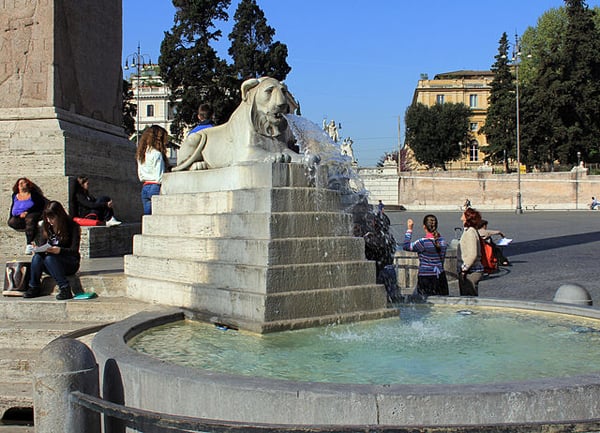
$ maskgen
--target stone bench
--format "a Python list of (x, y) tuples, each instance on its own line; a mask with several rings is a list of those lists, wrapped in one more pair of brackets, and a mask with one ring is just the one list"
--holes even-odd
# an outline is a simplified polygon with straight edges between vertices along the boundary
[(80, 252), (82, 258), (91, 258), (121, 256), (132, 253), (133, 249), (133, 235), (141, 233), (141, 223), (124, 223), (120, 225), (109, 227), (103, 226), (81, 227), (81, 237)]
[[(81, 227), (81, 235), (80, 252), (82, 258), (91, 258), (120, 256), (132, 253), (133, 243), (133, 235), (141, 233), (141, 223), (124, 223), (118, 226), (108, 227), (104, 226), (90, 227)], [(0, 257), (11, 258), (20, 258), (24, 257), (26, 243), (25, 234), (4, 225), (0, 227)]]

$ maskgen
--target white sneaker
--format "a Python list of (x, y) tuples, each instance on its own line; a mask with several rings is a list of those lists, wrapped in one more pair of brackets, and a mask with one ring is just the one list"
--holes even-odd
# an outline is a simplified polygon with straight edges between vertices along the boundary
[(111, 220), (106, 221), (106, 226), (110, 227), (113, 226), (119, 225), (123, 222), (117, 220), (114, 216), (110, 219)]
[(31, 244), (27, 244), (25, 250), (25, 254), (28, 255), (32, 255), (33, 253), (33, 246)]

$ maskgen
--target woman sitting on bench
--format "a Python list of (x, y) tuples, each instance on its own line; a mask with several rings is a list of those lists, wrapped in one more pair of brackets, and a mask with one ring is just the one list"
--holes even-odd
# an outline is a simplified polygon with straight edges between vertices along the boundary
[(56, 296), (56, 300), (65, 300), (73, 298), (73, 294), (67, 276), (75, 274), (78, 270), (80, 265), (80, 243), (81, 229), (68, 215), (61, 204), (56, 201), (50, 201), (44, 210), (43, 215), (42, 237), (46, 241), (46, 245), (34, 249), (35, 253), (31, 262), (31, 271), (28, 291), (23, 294), (23, 298), (34, 298), (42, 295), (41, 288), (42, 273), (46, 272), (54, 278), (59, 288), (59, 292)]
[(89, 192), (89, 180), (87, 176), (78, 176), (75, 183), (73, 198), (76, 210), (76, 217), (87, 219), (104, 221), (108, 227), (122, 224), (114, 216), (113, 203), (110, 197), (104, 196), (96, 198)]
[(24, 230), (26, 237), (26, 245), (25, 254), (32, 255), (32, 243), (34, 242), (37, 232), (37, 225), (41, 218), (46, 201), (39, 187), (27, 178), (23, 177), (17, 180), (12, 189), (13, 191), (10, 212), (8, 221), (8, 225), (15, 230)]

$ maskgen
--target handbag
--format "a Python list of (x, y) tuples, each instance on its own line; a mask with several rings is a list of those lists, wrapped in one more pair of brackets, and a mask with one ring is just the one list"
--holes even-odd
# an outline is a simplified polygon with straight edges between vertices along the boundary
[(4, 296), (22, 296), (27, 289), (30, 272), (30, 262), (11, 261), (6, 263), (3, 293)]
[(100, 220), (96, 214), (92, 213), (88, 214), (83, 217), (73, 217), (73, 221), (79, 225), (82, 226), (101, 226), (106, 225), (104, 221)]

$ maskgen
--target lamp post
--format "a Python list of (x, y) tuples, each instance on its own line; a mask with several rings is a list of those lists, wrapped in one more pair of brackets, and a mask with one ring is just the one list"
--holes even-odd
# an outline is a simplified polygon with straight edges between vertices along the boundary
[(519, 67), (521, 60), (520, 44), (518, 35), (515, 33), (515, 42), (512, 61), (515, 67), (515, 84), (516, 112), (516, 147), (517, 169), (517, 200), (515, 212), (518, 214), (523, 214), (522, 204), (521, 185), (521, 172), (520, 149), (520, 112), (519, 89)]
[(463, 142), (461, 141), (458, 142), (459, 147), (460, 157), (460, 169), (463, 170), (463, 164), (464, 160), (463, 155)]
[(136, 105), (137, 103), (136, 112), (136, 147), (139, 143), (140, 119), (140, 88), (141, 72), (146, 66), (146, 58), (148, 59), (148, 63), (152, 64), (151, 60), (148, 54), (141, 54), (140, 45), (138, 41), (137, 51), (133, 53), (126, 56), (124, 69), (129, 71), (129, 60), (131, 57), (131, 67), (136, 69)]
[(581, 152), (577, 150), (577, 165), (575, 170), (576, 180), (576, 189), (575, 193), (576, 197), (575, 196), (576, 202), (576, 211), (578, 208), (578, 191), (579, 173), (581, 161)]

